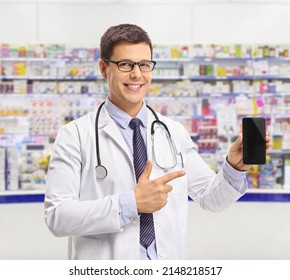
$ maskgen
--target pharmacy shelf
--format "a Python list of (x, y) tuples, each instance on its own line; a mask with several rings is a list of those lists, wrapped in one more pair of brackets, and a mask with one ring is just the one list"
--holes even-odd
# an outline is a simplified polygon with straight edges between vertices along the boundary
[(162, 81), (165, 80), (163, 81), (169, 80), (167, 81), (179, 80), (183, 80), (187, 79), (180, 75), (163, 75), (157, 76), (153, 74), (152, 79), (153, 80), (158, 81), (158, 80)]
[(35, 99), (42, 98), (63, 98), (70, 97), (68, 98), (78, 97), (78, 98), (86, 96), (86, 97), (90, 97), (92, 96), (98, 98), (104, 98), (106, 97), (108, 93), (103, 93), (87, 92), (85, 93), (24, 93), (26, 94), (18, 93), (0, 93), (0, 98), (26, 98), (30, 99), (35, 98)]
[(186, 76), (182, 75), (184, 76), (180, 76), (180, 79), (185, 80), (190, 80), (194, 81), (198, 80), (207, 81), (226, 80), (230, 81), (239, 80), (246, 80), (250, 81), (255, 80), (288, 80), (290, 79), (290, 75), (241, 75), (237, 76), (233, 75), (223, 76), (214, 76), (204, 75), (190, 76)]
[[(190, 96), (190, 95), (179, 96), (157, 95), (151, 95), (145, 96), (145, 100), (156, 101), (170, 101), (174, 100), (181, 101), (193, 101), (199, 98), (205, 98), (222, 97), (226, 98), (231, 97), (247, 96), (248, 97), (281, 97), (290, 96), (290, 92), (265, 93), (261, 93), (257, 92), (256, 93), (242, 92), (213, 92), (211, 93), (207, 92), (203, 92), (198, 95), (194, 95)], [(105, 98), (108, 94), (107, 92), (99, 93), (92, 92), (80, 93), (81, 92), (75, 93), (59, 93), (55, 92), (45, 93), (41, 93), (35, 92), (37, 93), (0, 93), (0, 98), (3, 97), (10, 98), (8, 97), (17, 98), (24, 98), (59, 97), (76, 96), (74, 97), (88, 96), (101, 97)], [(286, 115), (282, 118), (289, 118), (289, 115)]]
[(288, 57), (243, 57), (239, 58), (235, 57), (203, 57), (183, 58), (161, 58), (155, 57), (152, 59), (158, 62), (172, 62), (189, 63), (208, 62), (212, 63), (217, 62), (237, 62), (258, 61), (279, 62), (290, 62), (290, 58)]
[(258, 188), (260, 189), (248, 189), (246, 194), (237, 201), (242, 202), (290, 202), (290, 189), (264, 189)]
[[(192, 76), (182, 75), (162, 75), (158, 76), (153, 74), (152, 80), (180, 80), (203, 81), (212, 81), (225, 80), (229, 81), (242, 80), (246, 80), (250, 81), (255, 80), (290, 80), (290, 75), (243, 75), (235, 76), (237, 75), (219, 76), (215, 75), (209, 76), (211, 75), (196, 75)], [(56, 81), (69, 80), (67, 81), (74, 80), (84, 80), (88, 81), (101, 80), (105, 80), (101, 75), (75, 76), (20, 76), (14, 75), (10, 76), (0, 76), (0, 80), (4, 81), (17, 80), (26, 80), (45, 81), (58, 80)]]
[(30, 190), (26, 191), (4, 191), (0, 192), (0, 204), (27, 203), (40, 203), (44, 202), (44, 195), (45, 191), (43, 190)]
[[(187, 63), (198, 62), (232, 62), (230, 61), (237, 62), (258, 61), (281, 62), (290, 62), (290, 57), (240, 57), (242, 58), (234, 57), (203, 57), (181, 58), (167, 58), (155, 57), (152, 59), (158, 62), (177, 62), (184, 63), (189, 62)], [(25, 62), (29, 61), (44, 62), (48, 61), (57, 62), (65, 61), (74, 62), (87, 62), (98, 61), (99, 57), (91, 58), (85, 58), (63, 57), (58, 58), (52, 57), (38, 58), (36, 57), (12, 57), (2, 58), (0, 56), (0, 62)]]
[[(290, 189), (248, 189), (245, 195), (238, 200), (240, 202), (286, 202), (290, 203)], [(5, 191), (0, 192), (0, 204), (5, 204), (26, 203), (43, 203), (44, 199), (45, 191), (43, 190), (32, 190), (28, 191)], [(193, 201), (190, 198), (189, 201)]]
[(274, 155), (290, 155), (290, 149), (284, 149), (282, 150), (273, 150), (269, 151), (270, 156), (271, 154)]
[(24, 115), (20, 116), (0, 116), (0, 121), (13, 121), (17, 120), (26, 119), (29, 117), (27, 116)]
[(274, 189), (258, 188), (249, 188), (247, 191), (247, 193), (256, 194), (256, 193), (261, 194), (259, 193), (268, 194), (290, 194), (290, 189)]
[(86, 76), (0, 76), (0, 80), (2, 79), (3, 81), (16, 80), (26, 80), (45, 81), (53, 81), (58, 80), (56, 81), (69, 80), (67, 81), (74, 80), (72, 81), (79, 80), (92, 81), (99, 80), (103, 80), (103, 77), (101, 76), (93, 75), (90, 75)]
[(52, 58), (42, 58), (18, 57), (11, 57), (7, 58), (0, 58), (0, 62), (28, 62), (26, 61), (35, 62), (47, 62), (45, 61), (55, 62), (63, 60), (64, 59)]
[(75, 58), (71, 57), (53, 58), (48, 57), (44, 58), (40, 58), (26, 57), (12, 57), (10, 58), (0, 58), (0, 62), (48, 62), (46, 61), (53, 62), (60, 62), (58, 63), (65, 62), (91, 62), (98, 61), (98, 58)]

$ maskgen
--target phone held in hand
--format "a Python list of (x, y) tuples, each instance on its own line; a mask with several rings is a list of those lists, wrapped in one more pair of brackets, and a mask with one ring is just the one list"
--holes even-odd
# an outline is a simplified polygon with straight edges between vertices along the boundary
[(265, 119), (261, 117), (247, 117), (242, 119), (243, 141), (243, 164), (265, 164), (266, 160), (266, 130)]

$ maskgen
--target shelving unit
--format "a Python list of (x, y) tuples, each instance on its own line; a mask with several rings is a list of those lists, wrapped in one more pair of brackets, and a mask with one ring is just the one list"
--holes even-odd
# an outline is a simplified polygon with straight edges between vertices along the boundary
[[(266, 189), (262, 190), (258, 189), (248, 189), (245, 195), (238, 200), (241, 202), (290, 202), (290, 190), (276, 190)], [(45, 192), (44, 190), (32, 190), (28, 191), (8, 191), (0, 192), (0, 204), (24, 203), (35, 203), (44, 202), (44, 198)]]
[[(193, 140), (197, 142), (201, 154), (213, 169), (218, 170), (229, 143), (237, 134), (237, 129), (242, 117), (248, 115), (257, 115), (265, 117), (274, 142), (281, 141), (272, 154), (275, 159), (279, 158), (283, 159), (283, 169), (287, 163), (290, 146), (290, 76), (290, 58), (286, 56), (289, 46), (281, 46), (281, 50), (274, 49), (257, 46), (244, 46), (190, 45), (188, 46), (155, 46), (156, 69), (153, 73), (152, 85), (145, 100), (156, 110), (181, 122), (189, 132)], [(0, 60), (0, 148), (13, 147), (22, 158), (17, 158), (23, 162), (26, 153), (30, 153), (22, 144), (44, 147), (44, 151), (37, 160), (46, 164), (49, 159), (49, 148), (58, 130), (62, 124), (78, 117), (95, 108), (107, 95), (108, 89), (98, 69), (99, 50), (92, 48), (75, 48), (62, 45), (44, 46), (11, 47), (2, 45)], [(232, 133), (225, 133), (221, 127), (221, 112), (230, 109), (229, 113), (234, 115), (231, 124), (234, 128)], [(29, 183), (23, 190), (19, 191), (19, 195), (30, 196), (36, 195), (38, 201), (43, 195), (43, 191), (29, 193)], [(0, 201), (7, 197), (18, 197), (18, 190), (0, 192)], [(258, 189), (257, 194), (265, 193), (270, 194), (267, 189)], [(283, 189), (273, 191), (287, 195), (288, 191)], [(1, 187), (1, 172), (0, 174), (0, 190), (8, 189)], [(253, 197), (251, 189), (248, 195)], [(26, 165), (32, 164), (30, 160)], [(31, 155), (35, 150), (31, 150)]]
[(0, 192), (0, 204), (4, 204), (21, 203), (33, 203), (44, 202), (44, 195), (45, 191), (43, 190), (30, 190), (28, 191), (4, 191)]

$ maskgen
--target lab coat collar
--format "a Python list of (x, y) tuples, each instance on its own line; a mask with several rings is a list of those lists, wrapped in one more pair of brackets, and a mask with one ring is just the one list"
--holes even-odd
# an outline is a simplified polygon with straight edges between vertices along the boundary
[[(119, 129), (112, 118), (109, 115), (104, 105), (100, 113), (99, 121), (98, 125), (99, 129), (103, 129), (105, 133), (117, 143), (120, 147), (127, 155), (130, 160), (130, 155), (131, 153)], [(148, 122), (147, 125), (147, 155), (148, 159), (152, 159), (152, 147), (151, 130), (150, 130), (152, 122), (155, 120), (154, 116), (148, 108), (147, 109)], [(95, 112), (94, 117), (97, 116)], [(159, 117), (161, 117), (160, 114)]]

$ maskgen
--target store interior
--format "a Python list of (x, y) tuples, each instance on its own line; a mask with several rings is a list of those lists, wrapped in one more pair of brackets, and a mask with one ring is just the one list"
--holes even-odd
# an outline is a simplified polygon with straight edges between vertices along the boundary
[(290, 1), (242, 1), (138, 0), (87, 1), (75, 0), (16, 0), (8, 1), (0, 0), (0, 218), (0, 259), (67, 259), (67, 239), (53, 236), (45, 224), (43, 199), (45, 190), (45, 181), (51, 146), (60, 126), (94, 109), (107, 95), (107, 87), (98, 70), (99, 48), (99, 39), (108, 27), (121, 23), (133, 23), (139, 25), (148, 32), (154, 45), (154, 58), (157, 64), (146, 100), (154, 109), (182, 123), (198, 147), (200, 153), (213, 170), (218, 171), (229, 146), (236, 138), (242, 118), (246, 116), (260, 116), (266, 119), (267, 129), (274, 142), (265, 165), (253, 167), (248, 173), (249, 188), (245, 196), (232, 206), (220, 213), (210, 213), (199, 208), (194, 202), (189, 200), (189, 259), (290, 259), (290, 41)]

